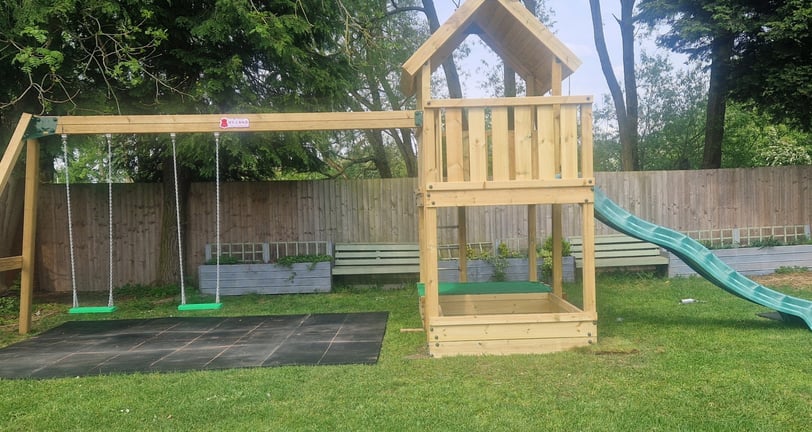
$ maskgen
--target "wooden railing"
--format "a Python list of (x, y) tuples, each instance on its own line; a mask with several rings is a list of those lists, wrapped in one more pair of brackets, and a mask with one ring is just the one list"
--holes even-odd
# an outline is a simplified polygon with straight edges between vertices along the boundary
[[(545, 97), (435, 100), (428, 101), (424, 110), (424, 122), (421, 161), (424, 165), (422, 185), (433, 196), (427, 200), (427, 205), (438, 206), (576, 202), (583, 202), (587, 193), (574, 190), (593, 186), (592, 135), (592, 98), (585, 96)], [(562, 193), (554, 192), (527, 194), (528, 191), (541, 188), (567, 188)], [(512, 195), (507, 190), (521, 191)]]

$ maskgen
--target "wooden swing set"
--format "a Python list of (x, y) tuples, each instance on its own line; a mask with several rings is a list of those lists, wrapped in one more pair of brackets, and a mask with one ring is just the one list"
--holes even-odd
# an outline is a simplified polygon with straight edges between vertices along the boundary
[[(417, 194), (420, 259), (420, 305), (429, 353), (433, 356), (551, 352), (594, 343), (597, 339), (594, 263), (594, 182), (592, 156), (592, 98), (588, 96), (562, 96), (562, 83), (581, 63), (575, 56), (517, 0), (467, 0), (402, 66), (401, 86), (405, 94), (416, 96), (416, 111), (329, 113), (40, 117), (23, 114), (0, 164), (0, 194), (25, 146), (27, 151), (22, 255), (0, 258), (0, 271), (21, 270), (20, 334), (30, 331), (36, 243), (36, 211), (40, 145), (37, 138), (50, 135), (227, 133), (414, 128), (418, 141), (419, 173)], [(552, 206), (553, 267), (551, 287), (538, 282), (537, 266), (530, 264), (526, 283), (466, 284), (466, 206), (526, 206), (529, 262), (536, 263), (537, 206)], [(527, 97), (447, 100), (432, 98), (431, 74), (469, 34), (476, 34), (525, 80)], [(562, 205), (580, 206), (583, 251), (581, 307), (568, 302), (563, 292), (562, 273)], [(438, 209), (457, 208), (460, 282), (451, 286), (438, 281)]]

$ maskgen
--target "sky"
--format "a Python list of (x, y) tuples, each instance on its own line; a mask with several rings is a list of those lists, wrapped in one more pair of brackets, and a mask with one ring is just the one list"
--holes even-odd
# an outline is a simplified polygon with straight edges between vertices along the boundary
[[(545, 0), (548, 8), (553, 9), (554, 17), (553, 32), (582, 61), (582, 65), (563, 84), (563, 94), (568, 95), (593, 95), (599, 101), (604, 94), (609, 93), (594, 44), (591, 16), (588, 0)], [(620, 15), (620, 0), (601, 1), (605, 37), (615, 73), (619, 80), (622, 80), (621, 51), (621, 42), (619, 29), (614, 17)], [(460, 69), (472, 71), (481, 63), (481, 59), (494, 60), (492, 52), (477, 49), (473, 51), (472, 55)], [(450, 0), (436, 0), (437, 11), (441, 24), (454, 12), (454, 3)], [(463, 90), (467, 97), (487, 96), (476, 86), (468, 86)], [(657, 50), (653, 40), (645, 40), (640, 43), (647, 52), (652, 53)], [(675, 65), (684, 61), (672, 56)], [(471, 81), (476, 81), (479, 77), (473, 76)], [(665, 53), (664, 49), (658, 51)]]

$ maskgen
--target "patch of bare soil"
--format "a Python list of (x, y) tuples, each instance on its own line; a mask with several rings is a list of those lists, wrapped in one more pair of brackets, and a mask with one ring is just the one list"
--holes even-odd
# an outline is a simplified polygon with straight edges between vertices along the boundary
[(765, 275), (752, 277), (753, 280), (768, 287), (787, 287), (812, 291), (812, 271), (808, 271), (806, 272), (797, 272)]

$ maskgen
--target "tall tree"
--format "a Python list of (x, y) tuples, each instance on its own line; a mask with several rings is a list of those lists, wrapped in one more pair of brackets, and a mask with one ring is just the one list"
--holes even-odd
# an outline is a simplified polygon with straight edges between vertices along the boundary
[(754, 0), (640, 0), (640, 19), (652, 26), (662, 23), (666, 24), (669, 31), (657, 39), (659, 43), (675, 51), (688, 54), (694, 59), (702, 60), (710, 64), (710, 76), (703, 159), (702, 168), (720, 168), (722, 161), (722, 146), (726, 106), (731, 80), (731, 61), (741, 49), (743, 36), (759, 25), (754, 20), (753, 5), (760, 3)]
[(621, 0), (621, 17), (617, 20), (621, 30), (623, 68), (625, 96), (616, 76), (610, 59), (604, 36), (602, 14), (599, 0), (590, 0), (594, 39), (604, 76), (607, 82), (615, 109), (621, 147), (621, 166), (624, 171), (633, 171), (640, 168), (638, 149), (638, 99), (635, 72), (635, 61), (634, 38), (635, 20), (634, 16), (635, 0)]
[(777, 120), (796, 123), (807, 131), (812, 131), (812, 112), (809, 108), (812, 103), (812, 28), (809, 24), (812, 20), (812, 3), (808, 0), (774, 0), (754, 3), (751, 18), (755, 23), (741, 40), (741, 46), (733, 60), (730, 72), (731, 80), (731, 97), (739, 102), (750, 103), (768, 113)]
[[(0, 108), (6, 133), (21, 111), (54, 114), (97, 112), (120, 113), (238, 112), (342, 109), (355, 78), (344, 44), (344, 33), (351, 11), (320, 0), (253, 2), (242, 0), (165, 1), (161, 0), (111, 2), (103, 0), (66, 0), (55, 3), (43, 0), (30, 0), (23, 2), (5, 2), (0, 27), (0, 65), (7, 74), (0, 84)], [(245, 139), (238, 146), (224, 141), (225, 179), (267, 178), (288, 166), (318, 169), (317, 135), (270, 135)], [(170, 197), (171, 183), (163, 175), (168, 160), (163, 152), (169, 139), (142, 141), (129, 159), (126, 148), (122, 158), (136, 178), (163, 181)], [(213, 178), (211, 142), (190, 141), (183, 150), (189, 175), (181, 176), (187, 180)], [(165, 227), (163, 237), (174, 238), (174, 223)], [(168, 247), (168, 258), (178, 259)], [(342, 0), (341, 5), (352, 4), (353, 0)], [(198, 164), (209, 169), (196, 170)]]
[[(667, 58), (659, 55), (651, 56), (642, 51), (636, 71), (638, 87), (639, 107), (639, 161), (641, 170), (695, 169), (701, 165), (702, 153), (701, 137), (704, 133), (704, 116), (707, 93), (707, 79), (699, 67), (691, 69), (675, 68)], [(601, 170), (620, 170), (620, 148), (616, 145), (618, 134), (615, 110), (609, 108), (610, 103), (607, 99), (603, 104), (598, 105), (595, 114), (596, 126), (596, 162)]]

